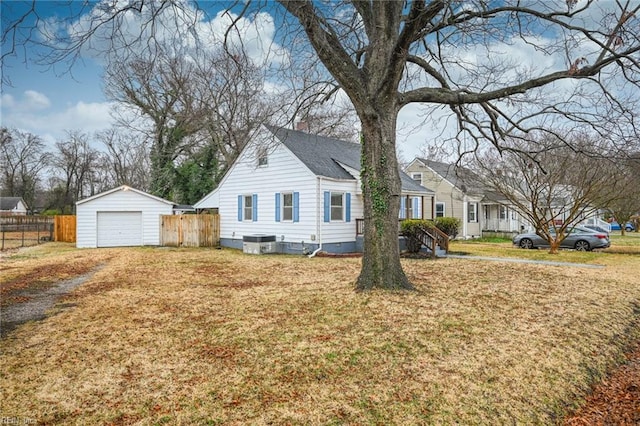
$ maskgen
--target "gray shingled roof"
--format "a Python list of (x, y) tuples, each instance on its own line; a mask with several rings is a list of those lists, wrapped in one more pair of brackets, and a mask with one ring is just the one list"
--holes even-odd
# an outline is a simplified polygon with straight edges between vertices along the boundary
[(0, 210), (5, 211), (13, 210), (22, 199), (21, 197), (0, 197)]
[(433, 170), (456, 187), (468, 194), (476, 194), (481, 195), (487, 193), (488, 189), (483, 184), (479, 175), (469, 169), (453, 164), (444, 163), (425, 159), (423, 158), (418, 158), (419, 161)]
[[(338, 179), (356, 180), (353, 176), (341, 166), (341, 164), (360, 172), (360, 144), (283, 128), (267, 125), (266, 128), (310, 169), (315, 175)], [(401, 172), (402, 190), (407, 192), (432, 193), (434, 192), (420, 185), (405, 174)]]

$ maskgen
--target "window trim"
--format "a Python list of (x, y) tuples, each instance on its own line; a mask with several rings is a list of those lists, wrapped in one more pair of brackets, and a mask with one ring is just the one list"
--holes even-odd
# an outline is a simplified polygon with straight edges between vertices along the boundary
[[(421, 185), (423, 176), (422, 172), (413, 172), (411, 175), (411, 179)], [(415, 178), (419, 176), (419, 180)]]
[[(254, 221), (253, 216), (253, 198), (254, 198), (252, 194), (243, 194), (242, 197), (242, 221)], [(249, 209), (249, 214), (247, 217), (247, 209)], [(250, 204), (248, 206), (247, 204), (247, 200), (248, 200)]]
[(266, 148), (262, 148), (258, 151), (257, 156), (257, 167), (267, 167), (268, 165), (268, 151)]
[[(435, 202), (435, 213), (434, 211), (435, 217), (447, 217), (446, 216), (446, 204), (443, 202)], [(441, 206), (442, 206), (442, 215), (440, 216), (438, 214), (438, 207)]]
[[(281, 222), (294, 222), (294, 191), (288, 192), (281, 192)], [(290, 196), (290, 205), (287, 206), (285, 202), (287, 196)], [(290, 218), (288, 219), (286, 218), (285, 211), (288, 209), (290, 213)]]
[[(330, 222), (345, 222), (345, 192), (331, 191), (329, 199), (330, 199), (329, 210), (329, 218)], [(334, 197), (340, 195), (340, 213), (341, 217), (338, 219), (334, 219), (334, 207), (337, 208), (333, 203)]]
[(507, 220), (509, 219), (508, 210), (509, 209), (505, 206), (500, 205), (499, 208), (498, 218), (502, 221)]
[[(470, 223), (478, 223), (478, 203), (472, 202), (468, 202), (467, 209), (467, 222)], [(473, 212), (473, 219), (471, 218), (472, 214)]]

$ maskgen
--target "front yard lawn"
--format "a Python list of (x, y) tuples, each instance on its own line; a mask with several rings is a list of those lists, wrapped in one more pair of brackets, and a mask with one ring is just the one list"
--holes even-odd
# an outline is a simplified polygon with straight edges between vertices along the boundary
[[(48, 424), (406, 424), (554, 424), (580, 403), (591, 385), (622, 360), (630, 344), (639, 339), (640, 299), (640, 256), (620, 254), (580, 252), (580, 263), (598, 262), (606, 269), (568, 268), (456, 259), (403, 259), (404, 269), (419, 290), (411, 293), (353, 292), (361, 260), (356, 258), (309, 258), (279, 255), (252, 256), (229, 250), (147, 248), (76, 250), (56, 243), (32, 248), (29, 255), (0, 259), (0, 287), (16, 278), (16, 271), (30, 272), (50, 263), (102, 259), (107, 264), (68, 298), (76, 307), (59, 311), (43, 321), (24, 324), (3, 340), (0, 367), (2, 387), (2, 417), (29, 419)], [(455, 243), (465, 252), (482, 245)], [(494, 251), (512, 250), (499, 245)]]

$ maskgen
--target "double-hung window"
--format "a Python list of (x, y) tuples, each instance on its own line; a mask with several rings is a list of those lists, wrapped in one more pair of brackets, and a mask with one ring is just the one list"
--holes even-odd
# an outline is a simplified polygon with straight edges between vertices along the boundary
[(508, 219), (508, 212), (507, 207), (503, 206), (499, 206), (499, 216), (500, 220), (504, 220)]
[(331, 221), (340, 221), (344, 220), (344, 193), (338, 193), (332, 192), (331, 194), (330, 217)]
[(334, 192), (326, 191), (324, 194), (324, 222), (350, 222), (351, 212), (351, 193), (346, 192)]
[(238, 195), (238, 221), (257, 221), (257, 194), (251, 194), (249, 195)]
[(468, 222), (470, 223), (474, 223), (478, 221), (477, 214), (478, 204), (476, 203), (468, 203)]
[(282, 193), (282, 221), (293, 221), (293, 193)]
[(262, 148), (258, 151), (257, 156), (257, 163), (258, 167), (264, 167), (268, 166), (268, 152), (266, 148)]
[(284, 192), (282, 193), (275, 193), (275, 218), (276, 222), (299, 222), (299, 192)]
[(445, 203), (443, 202), (436, 202), (435, 205), (436, 214), (434, 215), (437, 217), (445, 217)]
[(244, 198), (243, 220), (250, 221), (253, 219), (253, 207), (252, 196), (248, 195), (243, 197)]

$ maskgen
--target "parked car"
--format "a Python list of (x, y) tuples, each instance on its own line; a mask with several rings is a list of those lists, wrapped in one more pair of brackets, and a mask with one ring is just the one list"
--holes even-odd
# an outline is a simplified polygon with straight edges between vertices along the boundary
[(582, 227), (590, 229), (594, 231), (604, 233), (608, 235), (609, 233), (610, 232), (606, 229), (600, 226), (596, 225), (581, 225)]
[[(610, 247), (610, 242), (608, 234), (596, 231), (583, 227), (575, 227), (568, 230), (566, 238), (560, 243), (560, 248), (564, 248), (573, 249), (581, 251), (589, 251), (595, 249)], [(513, 244), (524, 249), (530, 249), (544, 247), (548, 249), (549, 245), (548, 241), (539, 236), (534, 232), (517, 234), (513, 239)]]
[[(621, 229), (621, 225), (618, 223), (614, 221), (615, 222), (611, 222), (611, 229), (613, 230), (620, 231)], [(636, 229), (635, 228), (633, 224), (634, 223), (628, 222), (625, 225), (625, 230), (628, 231), (633, 231)]]

